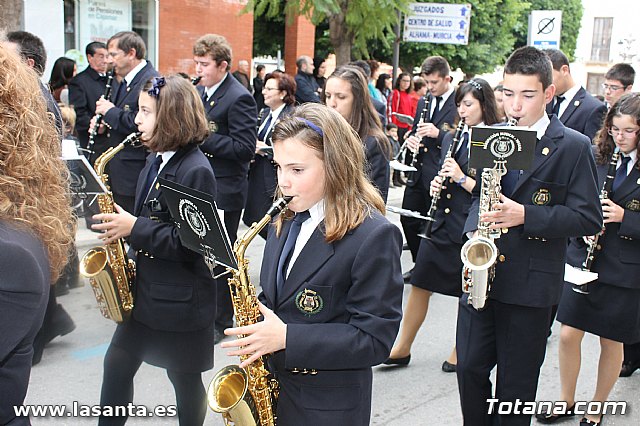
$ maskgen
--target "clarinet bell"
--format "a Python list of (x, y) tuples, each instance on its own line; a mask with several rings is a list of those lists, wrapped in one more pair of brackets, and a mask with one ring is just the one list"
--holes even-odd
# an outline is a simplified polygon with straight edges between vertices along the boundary
[(434, 220), (428, 218), (423, 225), (422, 224), (421, 231), (416, 235), (421, 238), (431, 240), (432, 228)]

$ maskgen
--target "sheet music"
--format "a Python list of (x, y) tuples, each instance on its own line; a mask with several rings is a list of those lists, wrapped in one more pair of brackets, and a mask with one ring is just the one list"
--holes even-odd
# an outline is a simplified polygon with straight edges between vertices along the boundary
[(568, 264), (565, 264), (565, 270), (564, 281), (577, 285), (583, 285), (594, 281), (598, 279), (598, 273), (593, 272), (580, 269), (572, 266)]

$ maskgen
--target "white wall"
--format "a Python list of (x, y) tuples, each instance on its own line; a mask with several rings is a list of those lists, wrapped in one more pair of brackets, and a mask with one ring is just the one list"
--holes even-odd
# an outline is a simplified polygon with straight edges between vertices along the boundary
[(47, 54), (47, 63), (42, 80), (48, 82), (52, 66), (56, 59), (64, 55), (64, 16), (63, 1), (59, 0), (24, 0), (24, 30), (34, 34), (41, 38), (44, 44)]

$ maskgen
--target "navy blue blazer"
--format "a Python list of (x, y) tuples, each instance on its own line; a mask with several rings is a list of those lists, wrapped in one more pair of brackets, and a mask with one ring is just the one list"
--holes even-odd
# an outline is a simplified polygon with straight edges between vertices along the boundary
[[(503, 230), (501, 237), (495, 241), (500, 253), (489, 298), (510, 304), (535, 307), (547, 307), (558, 304), (564, 281), (564, 268), (568, 238), (595, 234), (601, 228), (602, 214), (596, 180), (596, 168), (589, 140), (583, 135), (562, 125), (554, 114), (545, 134), (535, 147), (535, 155), (531, 168), (521, 175), (510, 198), (525, 207), (525, 224)], [(478, 178), (464, 232), (471, 232), (477, 230), (479, 203), (480, 180)]]
[[(272, 152), (268, 152), (264, 155), (255, 155), (254, 159), (251, 163), (249, 173), (248, 195), (247, 200), (243, 214), (243, 221), (248, 227), (254, 222), (259, 221), (266, 213), (274, 201), (274, 195), (277, 185), (277, 175)], [(290, 114), (294, 109), (293, 105), (286, 105), (276, 121), (278, 121)], [(261, 110), (259, 127), (267, 118), (271, 110), (268, 107)], [(265, 136), (263, 141), (271, 146), (271, 136), (273, 129), (273, 125)]]
[[(435, 221), (432, 228), (432, 232), (446, 232), (449, 240), (458, 244), (462, 244), (462, 232), (468, 215), (468, 211), (471, 205), (471, 194), (448, 178), (444, 183), (435, 217)], [(460, 146), (460, 157), (457, 161), (463, 173), (468, 174), (468, 140), (465, 146)], [(441, 168), (446, 156), (446, 153), (453, 141), (453, 133), (447, 132), (444, 137), (442, 144), (441, 157), (439, 165), (439, 169)]]
[[(421, 179), (424, 187), (428, 189), (431, 181), (438, 172), (441, 155), (441, 147), (444, 137), (454, 125), (454, 123), (457, 113), (455, 102), (455, 90), (440, 107), (440, 110), (429, 121), (441, 130), (437, 138), (424, 137), (421, 142), (424, 146), (419, 149), (417, 163), (417, 172), (411, 172), (406, 186), (414, 186)], [(417, 130), (417, 125), (425, 105), (425, 98), (421, 97), (416, 108), (416, 115), (413, 123), (412, 128)], [(429, 105), (436, 101), (430, 93), (428, 96)], [(413, 129), (412, 133), (416, 133)]]
[[(598, 243), (602, 250), (596, 249), (594, 259), (591, 270), (600, 274), (597, 281), (620, 287), (640, 289), (640, 171), (634, 166), (630, 173), (617, 190), (609, 194), (609, 198), (624, 209), (624, 216), (621, 223), (607, 223), (604, 235), (600, 236)], [(586, 257), (586, 245), (582, 238), (571, 238), (567, 255), (567, 263), (580, 268)], [(599, 188), (601, 189), (607, 173), (608, 164), (597, 166)]]
[[(231, 74), (227, 73), (226, 78), (204, 105), (211, 133), (200, 147), (209, 160), (214, 171), (218, 184), (216, 200), (218, 207), (223, 210), (232, 211), (243, 210), (246, 201), (248, 184), (247, 176), (250, 162), (253, 158), (255, 152), (257, 136), (256, 128), (257, 122), (256, 104), (253, 97), (242, 84), (235, 79)], [(202, 98), (205, 87), (198, 86), (198, 91)]]
[(390, 177), (389, 157), (378, 142), (374, 136), (367, 136), (364, 140), (366, 158), (367, 162), (366, 167), (366, 171), (369, 179), (379, 191), (386, 204), (389, 189)]
[[(136, 320), (155, 330), (180, 332), (198, 330), (211, 326), (216, 310), (216, 296), (215, 283), (201, 255), (186, 248), (181, 243), (176, 226), (172, 221), (165, 198), (158, 186), (154, 184), (147, 198), (142, 192), (150, 166), (157, 154), (151, 153), (138, 181), (134, 215), (138, 216), (129, 238), (130, 247), (136, 251), (136, 278), (134, 290), (135, 303), (133, 311), (133, 315)], [(179, 149), (160, 172), (158, 176), (212, 195), (216, 194), (216, 181), (208, 161), (195, 144), (191, 144)]]
[[(106, 113), (103, 120), (110, 128), (107, 132), (107, 137), (109, 141), (109, 146), (116, 146), (130, 134), (138, 130), (134, 122), (138, 109), (138, 100), (140, 92), (145, 83), (151, 78), (159, 75), (149, 61), (134, 78), (127, 88), (125, 94), (116, 100), (119, 84), (114, 84), (112, 99), (115, 106)], [(109, 163), (109, 176), (112, 193), (133, 197), (136, 193), (136, 183), (141, 170), (145, 164), (145, 160), (148, 150), (128, 146), (118, 153)]]
[(296, 91), (295, 95), (296, 101), (299, 104), (308, 103), (306, 102), (320, 103), (320, 99), (318, 92), (319, 87), (313, 75), (303, 73), (302, 71), (298, 71), (295, 77), (296, 87)]
[[(564, 100), (570, 102), (560, 118), (559, 119), (565, 126), (575, 130), (585, 135), (592, 141), (598, 130), (602, 127), (604, 114), (607, 110), (606, 105), (598, 100), (581, 87), (572, 100)], [(552, 113), (553, 105), (551, 101), (546, 107), (548, 115)]]
[(387, 359), (398, 331), (401, 317), (403, 284), (400, 261), (402, 238), (401, 231), (375, 210), (363, 223), (340, 240), (327, 244), (320, 229), (316, 229), (296, 260), (281, 292), (276, 300), (276, 273), (278, 260), (286, 239), (291, 222), (286, 222), (279, 238), (271, 227), (265, 248), (260, 277), (261, 290), (260, 300), (277, 314), (287, 325), (286, 349), (275, 353), (269, 359), (269, 367), (279, 380), (281, 390), (278, 405), (278, 425), (368, 425), (371, 406), (372, 367)]
[(33, 352), (33, 341), (42, 324), (48, 301), (48, 297), (51, 284), (48, 256), (42, 243), (33, 235), (23, 230), (18, 230), (5, 221), (0, 221), (0, 424), (23, 425), (30, 425), (28, 417), (16, 418), (13, 406), (21, 406), (26, 395), (29, 382)]
[[(106, 77), (102, 77), (92, 68), (89, 65), (85, 70), (77, 74), (69, 83), (69, 102), (73, 106), (76, 113), (76, 130), (81, 146), (85, 148), (88, 146), (90, 121), (95, 114), (95, 106), (97, 101), (104, 93), (106, 85)], [(94, 149), (97, 153), (91, 158), (96, 159), (100, 154), (106, 150), (107, 137), (105, 133), (97, 135), (94, 139)], [(116, 95), (112, 87), (112, 98)]]

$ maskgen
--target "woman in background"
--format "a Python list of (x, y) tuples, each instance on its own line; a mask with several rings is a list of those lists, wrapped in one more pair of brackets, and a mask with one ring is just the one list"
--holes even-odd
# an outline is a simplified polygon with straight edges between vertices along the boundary
[(68, 82), (76, 75), (77, 71), (76, 63), (71, 59), (64, 57), (60, 57), (55, 62), (52, 69), (49, 84), (50, 90), (56, 102), (62, 103), (69, 106), (68, 89)]
[(321, 100), (329, 107), (338, 111), (349, 123), (358, 134), (364, 143), (367, 162), (365, 167), (370, 180), (379, 190), (386, 203), (390, 182), (390, 174), (389, 161), (391, 156), (392, 148), (382, 129), (379, 117), (372, 104), (365, 76), (358, 67), (348, 66), (342, 66), (334, 71), (327, 80)]

